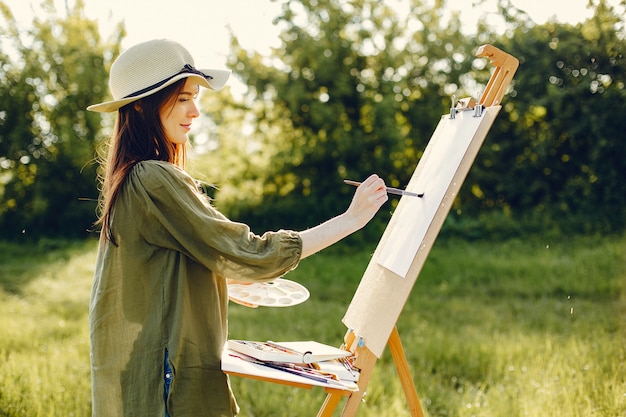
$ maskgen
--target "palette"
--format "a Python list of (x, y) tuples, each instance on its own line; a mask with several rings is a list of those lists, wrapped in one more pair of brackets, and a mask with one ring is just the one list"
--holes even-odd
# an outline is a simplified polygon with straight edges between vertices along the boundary
[(258, 306), (275, 307), (287, 307), (296, 305), (302, 303), (308, 299), (310, 295), (309, 291), (302, 285), (286, 279), (279, 278), (270, 282), (261, 282), (249, 284), (230, 284), (228, 287), (230, 300), (236, 303), (253, 308)]

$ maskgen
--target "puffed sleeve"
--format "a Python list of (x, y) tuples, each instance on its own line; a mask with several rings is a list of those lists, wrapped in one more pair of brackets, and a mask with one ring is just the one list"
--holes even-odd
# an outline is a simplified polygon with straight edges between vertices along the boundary
[(279, 277), (297, 266), (301, 255), (302, 241), (298, 232), (283, 230), (265, 233), (261, 236), (254, 234), (247, 225), (231, 221), (213, 207), (207, 197), (199, 192), (193, 179), (184, 171), (172, 164), (158, 161), (144, 161), (137, 164), (128, 175), (123, 191), (128, 199), (136, 203), (137, 217), (136, 226), (143, 237), (149, 244), (181, 252), (221, 276), (239, 280), (267, 280)]

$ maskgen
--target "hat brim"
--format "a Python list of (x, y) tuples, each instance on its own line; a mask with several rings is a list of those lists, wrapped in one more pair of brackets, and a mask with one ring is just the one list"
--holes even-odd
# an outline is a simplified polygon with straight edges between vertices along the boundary
[(105, 102), (88, 106), (86, 110), (97, 112), (113, 112), (128, 104), (155, 93), (183, 78), (193, 78), (202, 86), (211, 90), (217, 91), (223, 88), (232, 71), (227, 70), (201, 69), (199, 71), (211, 77), (211, 80), (194, 73), (182, 73), (177, 75), (158, 87), (139, 95)]

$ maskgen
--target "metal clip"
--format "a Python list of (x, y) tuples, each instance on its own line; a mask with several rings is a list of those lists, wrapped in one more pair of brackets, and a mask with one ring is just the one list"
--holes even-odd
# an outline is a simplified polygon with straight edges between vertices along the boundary
[(481, 117), (484, 109), (484, 106), (481, 104), (476, 104), (474, 108), (474, 113), (473, 117)]
[(455, 106), (456, 98), (453, 94), (452, 99), (452, 101), (450, 109), (450, 119), (455, 119), (456, 113), (457, 111)]

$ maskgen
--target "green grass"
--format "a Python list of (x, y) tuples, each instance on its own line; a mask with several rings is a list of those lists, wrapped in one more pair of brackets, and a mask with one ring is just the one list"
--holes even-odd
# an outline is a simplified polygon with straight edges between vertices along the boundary
[(34, 246), (17, 246), (0, 243), (0, 416), (87, 416), (91, 414), (89, 351), (87, 320), (89, 296), (94, 259), (94, 244), (58, 244), (51, 242)]
[[(397, 324), (426, 416), (486, 417), (549, 416), (626, 416), (626, 237), (580, 237), (551, 241), (535, 238), (494, 242), (440, 241), (435, 245)], [(60, 244), (52, 242), (35, 246), (0, 245), (0, 416), (90, 416), (90, 389), (87, 309), (95, 256), (95, 242)], [(346, 330), (341, 321), (374, 247), (355, 252), (331, 250), (306, 260), (288, 278), (301, 282), (312, 292), (309, 302), (286, 309), (230, 307), (230, 337), (252, 339), (314, 339), (338, 346)], [(314, 416), (325, 397), (322, 389), (302, 390), (233, 377), (233, 387), (245, 417)], [(409, 416), (389, 352), (385, 352), (376, 367), (358, 416)]]

